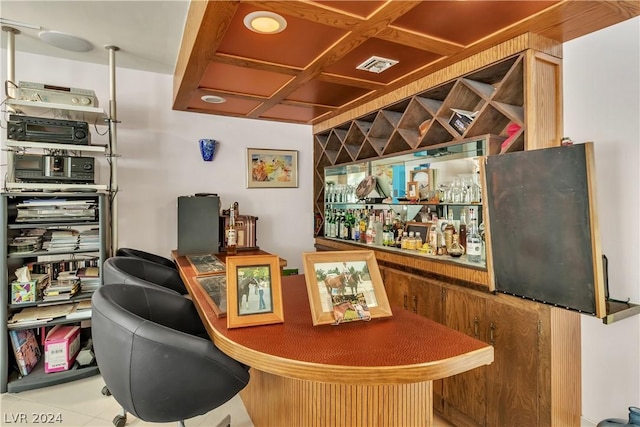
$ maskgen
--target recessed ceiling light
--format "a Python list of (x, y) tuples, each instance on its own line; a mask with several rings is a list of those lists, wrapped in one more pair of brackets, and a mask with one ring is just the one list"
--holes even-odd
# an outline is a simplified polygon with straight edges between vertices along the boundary
[(376, 73), (380, 73), (384, 71), (392, 66), (397, 64), (399, 61), (376, 56), (373, 56), (368, 59), (356, 67), (357, 69), (371, 72)]
[(201, 100), (205, 102), (214, 104), (218, 104), (226, 102), (226, 99), (222, 97), (213, 95), (205, 95), (201, 97)]
[(244, 19), (244, 25), (252, 31), (262, 34), (275, 34), (284, 30), (287, 25), (287, 21), (281, 16), (275, 13), (266, 11), (256, 11), (246, 15)]
[(62, 49), (77, 52), (87, 52), (93, 50), (93, 45), (88, 41), (82, 38), (69, 34), (56, 31), (41, 31), (39, 34), (40, 39), (46, 43)]

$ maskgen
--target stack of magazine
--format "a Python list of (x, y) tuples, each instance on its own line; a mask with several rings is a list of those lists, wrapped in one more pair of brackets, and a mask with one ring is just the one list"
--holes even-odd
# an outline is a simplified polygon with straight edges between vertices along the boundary
[(100, 285), (100, 276), (99, 267), (83, 267), (77, 269), (76, 274), (80, 281), (81, 293), (91, 293), (98, 289)]
[(42, 249), (49, 251), (72, 251), (78, 248), (79, 233), (77, 230), (69, 229), (51, 229), (46, 231), (43, 237)]
[(75, 199), (55, 198), (53, 199), (30, 199), (18, 204), (16, 222), (49, 222), (72, 221), (92, 221), (97, 219), (97, 201), (94, 199)]
[(34, 252), (39, 251), (42, 247), (43, 234), (44, 234), (46, 230), (41, 228), (36, 228), (34, 229), (26, 229), (22, 231), (20, 235), (13, 238), (9, 241), (9, 253), (13, 254)]
[(47, 302), (50, 301), (59, 301), (68, 300), (76, 294), (80, 289), (80, 280), (74, 271), (67, 271), (63, 272), (60, 272), (56, 280), (52, 281), (43, 291), (43, 301)]
[(100, 243), (99, 234), (99, 229), (95, 228), (93, 229), (87, 230), (80, 232), (79, 237), (78, 244), (78, 248), (82, 250), (87, 249), (95, 249), (99, 247), (99, 241)]

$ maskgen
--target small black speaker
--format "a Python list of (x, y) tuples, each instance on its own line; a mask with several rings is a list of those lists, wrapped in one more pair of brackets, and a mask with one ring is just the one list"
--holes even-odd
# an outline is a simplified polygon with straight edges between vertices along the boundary
[(215, 253), (219, 253), (219, 223), (220, 203), (218, 195), (205, 195), (201, 196), (178, 196), (178, 224), (177, 249), (178, 255), (185, 255)]

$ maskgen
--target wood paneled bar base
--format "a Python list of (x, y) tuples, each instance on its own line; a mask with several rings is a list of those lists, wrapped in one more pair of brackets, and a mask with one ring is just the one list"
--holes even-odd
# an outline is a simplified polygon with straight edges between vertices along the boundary
[(377, 427), (382, 426), (432, 426), (433, 414), (431, 402), (432, 396), (432, 381), (404, 384), (382, 385), (349, 385), (300, 380), (275, 375), (252, 369), (250, 383), (240, 394), (247, 410), (255, 426), (342, 426), (346, 427), (355, 426)]
[(368, 322), (349, 322), (338, 326), (326, 325), (313, 326), (304, 275), (282, 277), (284, 323), (231, 329), (227, 328), (226, 318), (218, 318), (213, 309), (211, 299), (194, 278), (194, 272), (186, 258), (173, 254), (182, 278), (214, 343), (229, 356), (251, 367), (251, 381), (240, 394), (255, 426), (367, 426), (431, 426), (433, 417), (432, 400), (432, 381), (493, 363), (494, 354), (492, 346), (406, 310), (393, 309), (393, 316), (373, 319)]

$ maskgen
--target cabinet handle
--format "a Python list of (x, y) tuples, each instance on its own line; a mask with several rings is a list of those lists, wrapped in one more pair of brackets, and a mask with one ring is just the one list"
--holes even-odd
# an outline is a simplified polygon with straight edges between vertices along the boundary
[(495, 340), (494, 336), (495, 326), (493, 322), (491, 322), (490, 325), (490, 344), (493, 345), (495, 344)]
[(417, 314), (417, 296), (414, 295), (413, 298), (413, 312)]
[(474, 335), (477, 339), (479, 336), (479, 320), (477, 316), (475, 317), (474, 318)]
[(405, 311), (408, 307), (408, 298), (407, 294), (404, 294), (403, 301), (404, 301), (403, 304)]

